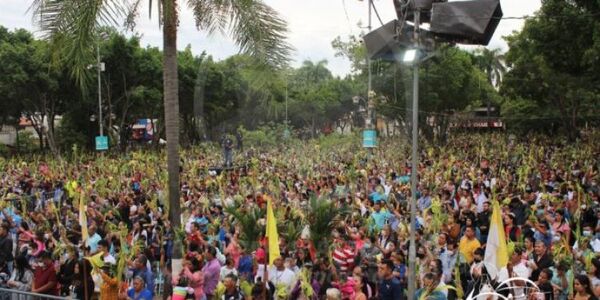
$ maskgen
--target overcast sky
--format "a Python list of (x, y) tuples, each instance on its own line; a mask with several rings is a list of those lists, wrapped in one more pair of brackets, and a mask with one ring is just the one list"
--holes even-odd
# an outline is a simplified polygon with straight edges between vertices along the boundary
[[(366, 26), (368, 18), (367, 1), (351, 0), (264, 0), (277, 10), (288, 23), (289, 27), (289, 42), (295, 48), (293, 65), (298, 65), (305, 60), (311, 60), (316, 61), (326, 59), (329, 63), (329, 68), (337, 75), (343, 75), (350, 72), (350, 63), (344, 59), (334, 57), (334, 51), (331, 46), (331, 41), (338, 36), (345, 37), (352, 34), (358, 35), (362, 29), (357, 24), (361, 23)], [(179, 48), (182, 49), (191, 44), (193, 52), (200, 53), (204, 50), (218, 59), (225, 58), (238, 52), (236, 46), (225, 36), (218, 35), (210, 36), (196, 30), (192, 16), (189, 9), (182, 9), (179, 31)], [(2, 9), (0, 11), (0, 25), (10, 29), (23, 28), (34, 31), (31, 14), (26, 13), (32, 0), (0, 0)], [(142, 8), (137, 24), (136, 31), (142, 35), (142, 44), (162, 47), (161, 32), (158, 27), (156, 14), (149, 19), (147, 1), (142, 2), (147, 6)], [(532, 15), (541, 5), (541, 0), (500, 0), (505, 17), (517, 17), (525, 15)], [(522, 28), (523, 20), (502, 20), (499, 25), (488, 47), (508, 49), (502, 37)], [(374, 2), (384, 23), (395, 18), (395, 14), (392, 0), (375, 0)], [(377, 28), (381, 24), (373, 14), (373, 27)]]

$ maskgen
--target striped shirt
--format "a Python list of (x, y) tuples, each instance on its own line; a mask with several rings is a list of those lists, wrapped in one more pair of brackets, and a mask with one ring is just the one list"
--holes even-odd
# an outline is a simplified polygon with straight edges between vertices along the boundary
[(332, 256), (334, 261), (340, 272), (347, 272), (353, 268), (354, 262), (354, 251), (348, 247), (343, 247), (345, 248), (337, 248), (333, 251), (333, 255)]

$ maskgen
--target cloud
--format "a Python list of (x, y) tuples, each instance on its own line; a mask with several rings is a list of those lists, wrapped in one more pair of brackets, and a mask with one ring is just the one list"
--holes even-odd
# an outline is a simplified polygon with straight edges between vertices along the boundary
[[(366, 31), (366, 28), (360, 28), (358, 24), (368, 25), (368, 8), (366, 0), (264, 0), (270, 5), (276, 9), (288, 23), (289, 31), (288, 40), (295, 49), (293, 66), (297, 66), (307, 59), (315, 61), (326, 59), (330, 68), (335, 75), (343, 75), (350, 73), (350, 63), (344, 59), (334, 57), (335, 52), (331, 47), (331, 41), (338, 36), (344, 37)], [(179, 33), (178, 48), (182, 49), (190, 44), (194, 53), (198, 54), (205, 51), (217, 59), (222, 59), (238, 52), (238, 49), (229, 37), (218, 34), (210, 36), (196, 29), (191, 11), (184, 6), (181, 11)], [(31, 15), (26, 13), (32, 0), (2, 0), (3, 9), (0, 13), (0, 24), (11, 29), (18, 28), (24, 28), (34, 31)], [(142, 44), (162, 48), (162, 33), (158, 26), (157, 9), (153, 10), (155, 15), (150, 18), (148, 14), (148, 2), (143, 0), (136, 29), (142, 36)], [(501, 0), (504, 16), (516, 17), (526, 15), (532, 15), (541, 5), (541, 0)], [(524, 20), (502, 20), (499, 25), (489, 47), (507, 49), (506, 43), (502, 37), (523, 26)], [(384, 23), (395, 18), (395, 13), (391, 0), (374, 0), (375, 5)], [(373, 29), (381, 25), (374, 12), (372, 18)]]

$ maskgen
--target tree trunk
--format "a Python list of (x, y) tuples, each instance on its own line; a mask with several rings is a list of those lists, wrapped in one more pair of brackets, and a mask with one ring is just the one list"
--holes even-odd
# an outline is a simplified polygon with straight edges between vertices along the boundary
[(51, 98), (51, 102), (49, 106), (46, 107), (46, 112), (48, 123), (47, 134), (47, 144), (50, 149), (52, 154), (60, 159), (60, 154), (56, 145), (55, 137), (55, 133), (54, 122), (56, 118), (56, 112), (55, 108), (56, 100), (55, 98)]
[(20, 153), (20, 148), (19, 131), (19, 126), (20, 128), (19, 120), (17, 120), (17, 122), (15, 126), (15, 130), (16, 136), (15, 135), (16, 149), (16, 153)]
[[(181, 220), (179, 174), (179, 111), (177, 57), (177, 29), (178, 19), (176, 7), (176, 0), (163, 0), (163, 74), (164, 96), (164, 105), (167, 147), (167, 161), (168, 181), (169, 203), (169, 217), (173, 230), (176, 232), (181, 229)], [(172, 266), (174, 272), (178, 271), (181, 267), (182, 250), (178, 238), (175, 238), (174, 244)]]
[(34, 111), (33, 113), (28, 116), (28, 118), (32, 125), (38, 137), (39, 146), (40, 152), (43, 152), (44, 148), (44, 132), (43, 127), (44, 129), (43, 121), (45, 117), (46, 116), (42, 113), (40, 116), (36, 116)]

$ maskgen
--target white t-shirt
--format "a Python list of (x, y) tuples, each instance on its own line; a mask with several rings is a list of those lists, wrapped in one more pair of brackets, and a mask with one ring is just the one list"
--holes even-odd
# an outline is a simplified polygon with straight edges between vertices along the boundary
[[(516, 277), (528, 279), (531, 275), (531, 271), (522, 261), (520, 263), (513, 267), (513, 272)], [(524, 288), (522, 287), (515, 287), (514, 282), (509, 283), (511, 288), (510, 290), (513, 294), (515, 300), (523, 300), (527, 299)], [(498, 282), (502, 282), (509, 279), (508, 269), (504, 266), (498, 273)]]
[(271, 281), (276, 287), (281, 284), (286, 286), (290, 290), (295, 282), (296, 277), (294, 273), (290, 270), (286, 268), (285, 269), (281, 271), (278, 270), (273, 266), (269, 268), (269, 281)]
[(105, 264), (107, 264), (116, 265), (117, 263), (115, 257), (110, 254), (107, 254), (109, 255), (103, 257), (103, 260)]

